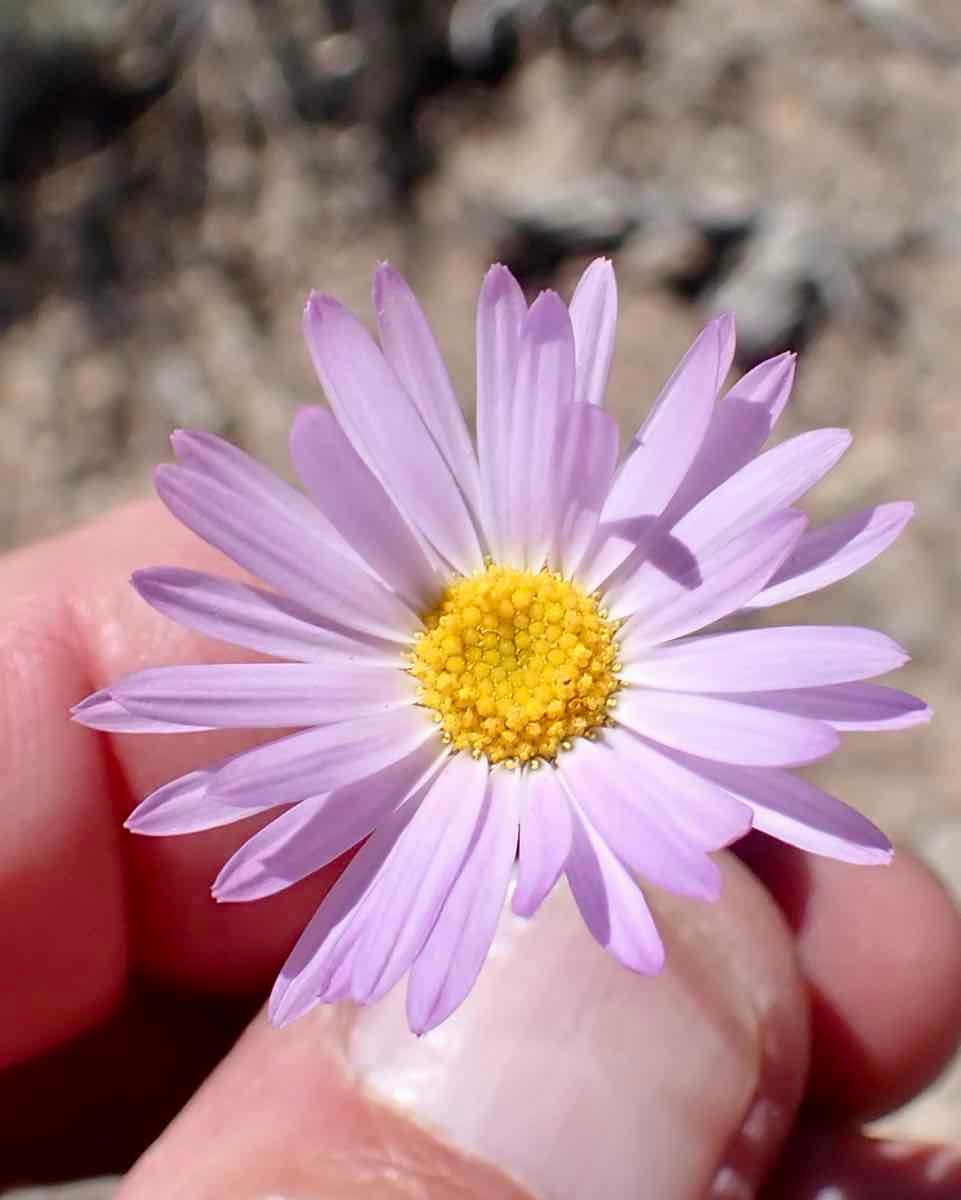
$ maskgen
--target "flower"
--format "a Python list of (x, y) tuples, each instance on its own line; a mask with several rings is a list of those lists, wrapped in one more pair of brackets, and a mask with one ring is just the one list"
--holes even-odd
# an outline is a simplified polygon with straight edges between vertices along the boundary
[(314, 293), (305, 308), (306, 341), (331, 408), (304, 408), (293, 423), (290, 448), (306, 497), (227, 442), (205, 433), (175, 433), (176, 464), (157, 469), (157, 492), (176, 517), (273, 590), (168, 566), (139, 571), (132, 582), (147, 603), (183, 625), (282, 661), (145, 669), (84, 700), (73, 715), (94, 730), (164, 733), (219, 727), (289, 727), (299, 731), (173, 781), (143, 800), (126, 824), (139, 834), (187, 834), (288, 805), (230, 858), (212, 887), (219, 901), (249, 901), (284, 889), (363, 842), (295, 946), (271, 994), (270, 1018), (283, 1025), (325, 1000), (375, 1001), (408, 974), (407, 1015), (415, 1033), (435, 1027), (466, 998), (486, 958), (517, 860), (513, 912), (531, 916), (563, 873), (591, 934), (631, 970), (657, 973), (665, 952), (636, 878), (707, 901), (718, 897), (721, 875), (710, 854), (755, 828), (806, 850), (862, 865), (888, 862), (892, 847), (869, 820), (786, 769), (830, 754), (844, 731), (904, 728), (930, 716), (920, 699), (864, 680), (902, 665), (907, 654), (885, 635), (863, 628), (807, 626), (698, 632), (724, 618), (814, 591), (857, 570), (890, 544), (912, 515), (909, 503), (884, 504), (811, 530), (794, 504), (832, 468), (851, 442), (846, 430), (818, 429), (760, 452), (790, 395), (795, 359), (788, 353), (758, 365), (718, 400), (734, 354), (734, 318), (709, 323), (675, 370), (619, 465), (617, 425), (603, 407), (618, 305), (612, 265), (599, 259), (582, 276), (569, 307), (547, 290), (529, 308), (511, 272), (497, 264), (485, 276), (477, 312), (477, 452), (427, 320), (406, 282), (389, 264), (379, 267), (373, 285), (381, 347), (337, 301)]

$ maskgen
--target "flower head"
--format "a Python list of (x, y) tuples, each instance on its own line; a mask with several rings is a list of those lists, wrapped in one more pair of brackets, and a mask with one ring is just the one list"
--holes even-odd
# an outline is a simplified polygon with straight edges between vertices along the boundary
[(477, 451), (425, 316), (403, 278), (383, 265), (373, 284), (381, 346), (332, 298), (312, 295), (305, 310), (306, 341), (331, 408), (304, 409), (295, 420), (290, 448), (306, 497), (221, 439), (200, 433), (175, 434), (176, 464), (158, 468), (157, 492), (179, 519), (271, 589), (165, 566), (139, 572), (132, 581), (146, 602), (181, 624), (282, 661), (145, 669), (84, 700), (73, 712), (83, 724), (107, 731), (178, 732), (215, 727), (288, 727), (298, 731), (171, 782), (141, 802), (126, 824), (141, 834), (189, 833), (288, 806), (228, 860), (212, 889), (219, 900), (252, 900), (284, 889), (363, 842), (292, 951), (271, 996), (271, 1018), (285, 1024), (322, 1000), (374, 1001), (408, 973), (408, 1016), (418, 1033), (439, 1024), (467, 995), (486, 957), (517, 861), (512, 910), (529, 917), (564, 874), (591, 933), (630, 969), (652, 974), (663, 964), (663, 947), (636, 878), (709, 901), (719, 895), (720, 873), (710, 854), (755, 828), (810, 851), (865, 865), (889, 861), (891, 845), (867, 819), (787, 769), (829, 755), (844, 730), (895, 729), (927, 719), (928, 709), (912, 695), (863, 681), (903, 664), (906, 653), (885, 635), (861, 628), (799, 626), (701, 632), (720, 620), (814, 591), (862, 567), (892, 542), (911, 516), (910, 504), (886, 504), (811, 530), (794, 504), (832, 468), (851, 441), (843, 429), (808, 432), (761, 452), (792, 388), (793, 355), (765, 361), (718, 399), (734, 355), (734, 319), (721, 316), (702, 332), (663, 389), (619, 465), (617, 425), (602, 407), (613, 346), (617, 296), (611, 264), (597, 260), (584, 273), (569, 308), (547, 291), (530, 306), (504, 266), (489, 270), (477, 308)]

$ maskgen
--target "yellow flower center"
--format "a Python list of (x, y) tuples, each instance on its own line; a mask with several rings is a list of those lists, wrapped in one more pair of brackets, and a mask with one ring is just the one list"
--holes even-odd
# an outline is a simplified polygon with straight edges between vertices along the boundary
[(547, 571), (535, 573), (492, 564), (485, 570), (452, 583), (435, 609), (424, 617), (426, 632), (419, 636), (411, 656), (410, 671), (419, 682), (418, 701), (432, 710), (446, 742), (509, 767), (552, 758), (576, 736), (587, 736), (605, 721), (620, 681), (616, 627), (596, 601), (573, 583)]

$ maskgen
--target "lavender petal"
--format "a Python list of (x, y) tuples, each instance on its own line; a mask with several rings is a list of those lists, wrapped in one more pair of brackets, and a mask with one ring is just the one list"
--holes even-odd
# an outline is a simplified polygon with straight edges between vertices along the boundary
[(618, 721), (642, 736), (664, 745), (706, 758), (723, 762), (764, 766), (793, 766), (817, 760), (832, 752), (839, 743), (839, 736), (829, 725), (806, 718), (736, 703), (731, 700), (697, 694), (630, 688), (619, 694), (616, 712)]
[(478, 515), (480, 507), (480, 490), (478, 466), (471, 439), (444, 360), (428, 320), (414, 294), (401, 274), (385, 262), (376, 271), (373, 284), (373, 297), (382, 347), (385, 357), (415, 405), (424, 423), (431, 432), (472, 513)]
[(894, 542), (913, 515), (914, 505), (907, 503), (890, 503), (846, 516), (807, 533), (764, 590), (745, 607), (751, 610), (765, 608), (819, 590), (852, 574), (872, 561)]
[(624, 677), (629, 681), (649, 687), (688, 692), (734, 693), (816, 687), (869, 678), (904, 665), (908, 656), (901, 646), (881, 633), (858, 627), (815, 626), (790, 626), (737, 631), (695, 638), (651, 649), (625, 666)]
[(576, 401), (603, 406), (614, 348), (618, 306), (617, 289), (613, 266), (608, 259), (599, 258), (589, 264), (577, 284), (570, 305), (570, 316), (574, 334), (576, 353)]
[(521, 331), (527, 314), (527, 305), (519, 285), (507, 268), (497, 264), (485, 276), (477, 307), (477, 433), (482, 512), (487, 545), (496, 559), (502, 560), (508, 525), (506, 499), (509, 493), (512, 400), (520, 348)]
[(202, 728), (274, 728), (327, 724), (388, 711), (414, 703), (414, 684), (402, 670), (374, 664), (365, 666), (334, 658), (325, 663), (212, 664), (151, 668), (122, 679), (110, 689), (115, 700), (130, 713), (156, 721), (169, 721)]
[(482, 550), (466, 504), (450, 469), (412, 401), (361, 322), (331, 298), (313, 294), (304, 313), (304, 332), (314, 366), (335, 415), (359, 455), (373, 472), (403, 514), (451, 566), (467, 575), (483, 565)]

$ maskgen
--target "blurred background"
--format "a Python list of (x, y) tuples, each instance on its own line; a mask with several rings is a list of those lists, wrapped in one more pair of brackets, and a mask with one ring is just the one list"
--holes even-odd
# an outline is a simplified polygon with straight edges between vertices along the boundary
[[(739, 370), (788, 347), (802, 351), (796, 397), (782, 429), (844, 424), (856, 432), (854, 449), (818, 492), (812, 508), (820, 516), (889, 499), (915, 499), (919, 515), (899, 545), (878, 563), (822, 598), (793, 604), (785, 619), (863, 622), (889, 631), (915, 653), (903, 683), (932, 701), (939, 717), (928, 730), (857, 738), (817, 778), (919, 850), (961, 895), (961, 744), (952, 732), (961, 714), (961, 541), (961, 6), (953, 0), (267, 0), (1, 0), (0, 34), (0, 548), (52, 533), (147, 489), (150, 467), (167, 456), (170, 429), (186, 424), (228, 435), (287, 475), (286, 434), (295, 407), (319, 396), (300, 338), (300, 309), (310, 286), (332, 292), (366, 315), (372, 266), (388, 257), (408, 275), (431, 316), (469, 409), (473, 374), (473, 307), (482, 272), (494, 258), (507, 262), (532, 291), (547, 284), (566, 290), (591, 255), (614, 256), (622, 308), (610, 402), (629, 436), (685, 345), (710, 315), (731, 308), (739, 320)], [(961, 1069), (885, 1126), (925, 1138), (961, 1136)]]

